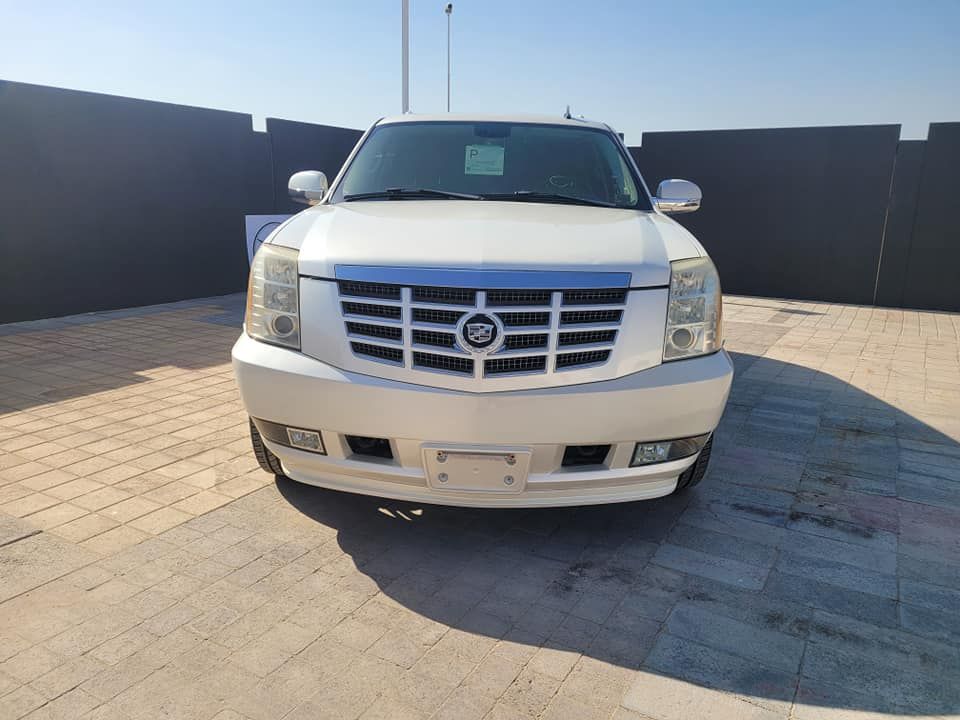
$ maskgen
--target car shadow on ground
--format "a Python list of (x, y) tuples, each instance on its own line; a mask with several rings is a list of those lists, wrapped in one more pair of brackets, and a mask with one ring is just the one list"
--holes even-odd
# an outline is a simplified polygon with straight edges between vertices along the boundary
[(665, 695), (664, 679), (727, 692), (786, 717), (836, 717), (841, 709), (910, 716), (960, 712), (960, 555), (959, 444), (934, 426), (957, 428), (951, 418), (915, 417), (826, 374), (809, 379), (809, 369), (744, 353), (732, 354), (739, 373), (716, 438), (710, 473), (699, 487), (683, 495), (629, 504), (536, 510), (478, 510), (414, 504), (327, 491), (279, 478), (276, 485), (289, 505), (320, 524), (336, 529), (339, 546), (386, 596), (419, 615), (476, 636), (511, 642), (542, 674), (562, 677), (582, 655), (609, 665), (643, 671), (623, 687), (625, 706), (654, 716)]

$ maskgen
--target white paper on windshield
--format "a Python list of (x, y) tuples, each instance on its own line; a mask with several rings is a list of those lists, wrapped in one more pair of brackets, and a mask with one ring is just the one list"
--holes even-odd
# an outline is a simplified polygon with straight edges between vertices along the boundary
[(485, 175), (502, 176), (504, 171), (504, 147), (499, 145), (467, 145), (465, 149), (465, 167), (464, 171), (466, 175)]

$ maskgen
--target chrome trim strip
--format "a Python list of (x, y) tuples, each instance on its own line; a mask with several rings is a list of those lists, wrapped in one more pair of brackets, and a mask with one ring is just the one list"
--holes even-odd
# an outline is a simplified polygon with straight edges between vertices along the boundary
[(427, 286), (493, 289), (541, 289), (555, 290), (616, 288), (630, 288), (631, 273), (621, 272), (547, 271), (461, 269), (343, 265), (335, 265), (335, 279), (408, 286)]

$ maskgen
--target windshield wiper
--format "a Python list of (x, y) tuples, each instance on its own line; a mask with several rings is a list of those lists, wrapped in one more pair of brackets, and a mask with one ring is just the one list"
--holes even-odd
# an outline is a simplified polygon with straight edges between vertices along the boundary
[(423, 199), (436, 198), (478, 200), (483, 199), (478, 195), (423, 188), (411, 188), (393, 187), (382, 191), (348, 194), (343, 196), (343, 201), (350, 201), (372, 199)]
[(484, 194), (482, 198), (488, 200), (509, 200), (543, 202), (558, 202), (583, 205), (616, 208), (616, 204), (604, 201), (587, 199), (570, 195), (524, 190), (519, 190), (511, 193), (496, 193)]

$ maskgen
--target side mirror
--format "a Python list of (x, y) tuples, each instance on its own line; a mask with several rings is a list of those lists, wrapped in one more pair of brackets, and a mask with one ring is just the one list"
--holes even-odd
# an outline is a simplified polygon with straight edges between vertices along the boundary
[(668, 214), (676, 214), (692, 212), (699, 209), (702, 197), (702, 193), (700, 189), (695, 183), (680, 179), (669, 179), (661, 182), (658, 186), (655, 201), (658, 208), (661, 212)]
[(308, 170), (297, 172), (291, 176), (288, 183), (288, 194), (292, 200), (309, 205), (316, 205), (323, 199), (328, 190), (328, 182), (324, 172)]

